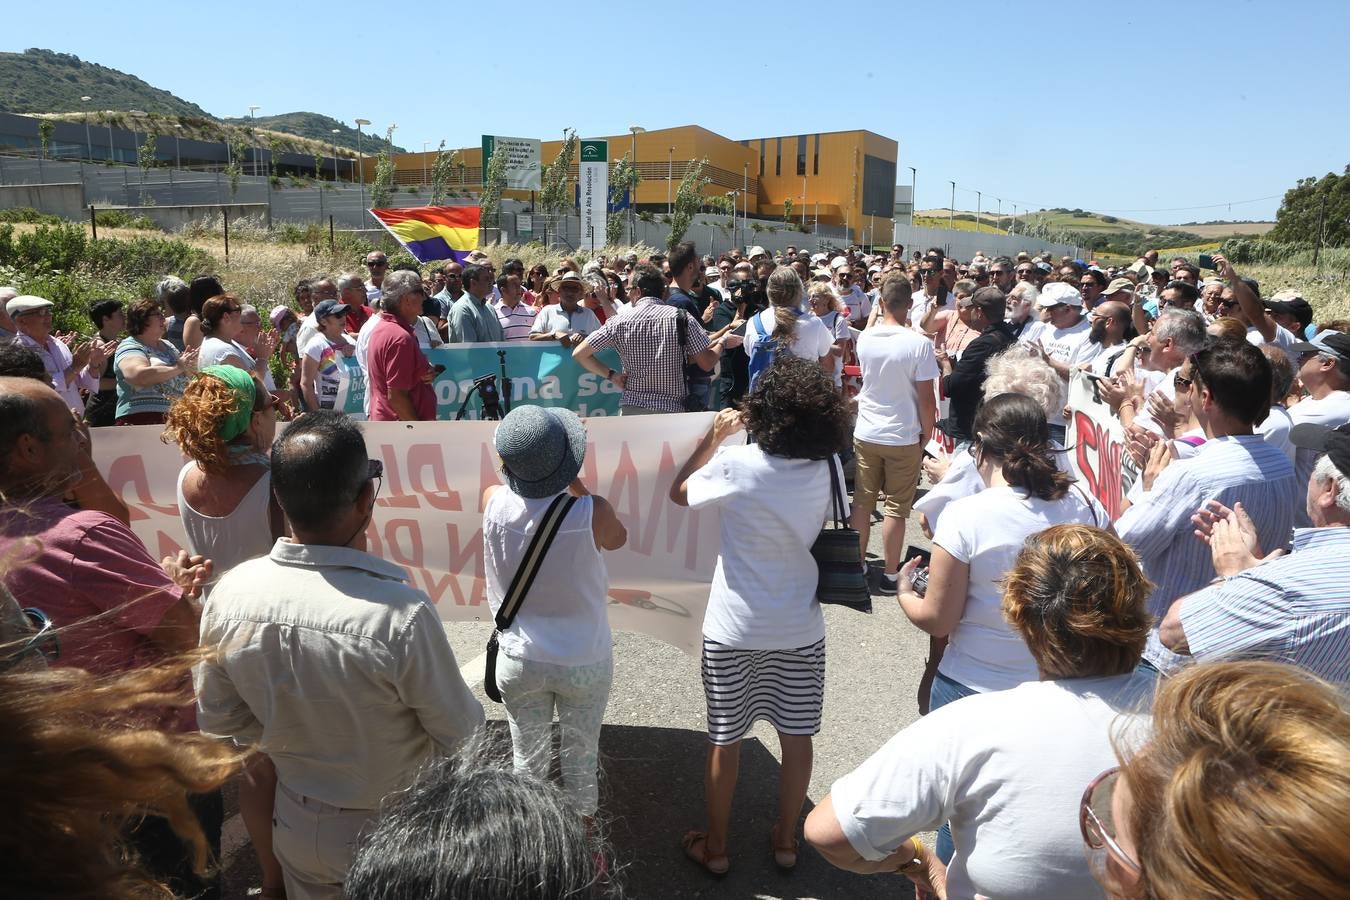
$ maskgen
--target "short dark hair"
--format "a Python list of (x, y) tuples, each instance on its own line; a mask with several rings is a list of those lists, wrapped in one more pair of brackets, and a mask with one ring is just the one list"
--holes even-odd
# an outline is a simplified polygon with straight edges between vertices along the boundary
[(766, 454), (793, 459), (826, 460), (847, 446), (851, 440), (852, 426), (848, 404), (834, 388), (831, 376), (823, 372), (817, 364), (788, 354), (778, 354), (773, 363), (762, 375), (744, 401), (745, 427)]
[(1163, 290), (1171, 290), (1178, 291), (1181, 295), (1183, 300), (1193, 303), (1199, 299), (1200, 295), (1199, 289), (1194, 285), (1181, 281), (1170, 281), (1164, 286)]
[(924, 257), (934, 257), (940, 260), (945, 260), (946, 256), (945, 251), (938, 247), (929, 247), (924, 253)]
[(887, 313), (893, 318), (903, 318), (903, 314), (911, 307), (913, 295), (910, 283), (906, 277), (896, 274), (892, 274), (886, 278), (881, 287), (881, 299)]
[(109, 297), (95, 301), (91, 306), (89, 313), (95, 328), (101, 328), (105, 320), (123, 308), (123, 302)]
[(1092, 278), (1101, 288), (1105, 289), (1108, 285), (1108, 281), (1104, 273), (1098, 269), (1086, 269), (1079, 277), (1086, 276)]
[(509, 762), (489, 759), (471, 743), (454, 756), (429, 760), (408, 789), (389, 798), (377, 825), (357, 851), (343, 887), (348, 900), (449, 900), (456, 898), (510, 897), (514, 900), (554, 900), (558, 898), (601, 898), (623, 896), (616, 883), (603, 878), (604, 843), (596, 830), (589, 830), (558, 785), (525, 771), (514, 771)]
[(1197, 387), (1203, 386), (1222, 410), (1243, 422), (1258, 425), (1265, 420), (1270, 408), (1273, 375), (1271, 365), (1259, 348), (1247, 341), (1220, 339), (1191, 356), (1194, 379)]
[(465, 284), (472, 284), (485, 272), (489, 271), (487, 267), (475, 263), (464, 266), (462, 279)]
[(202, 305), (208, 300), (225, 292), (218, 279), (212, 275), (200, 275), (193, 279), (189, 286), (189, 309), (194, 314), (201, 315)]
[(506, 271), (505, 266), (504, 265), (502, 274), (499, 274), (495, 280), (495, 284), (498, 290), (501, 291), (505, 290), (513, 274)]
[(1201, 270), (1196, 265), (1186, 262), (1179, 266), (1177, 271), (1184, 270), (1191, 274), (1198, 282), (1200, 280)]
[(506, 274), (523, 274), (525, 269), (523, 261), (519, 258), (513, 257), (505, 260), (502, 264), (501, 271)]
[(320, 410), (303, 414), (295, 419), (277, 439), (271, 450), (271, 483), (279, 504), (290, 522), (302, 528), (318, 529), (331, 520), (334, 507), (354, 503), (368, 479), (368, 457), (364, 437), (358, 426), (345, 414), (336, 410)]
[(671, 274), (675, 275), (681, 272), (688, 266), (698, 261), (698, 257), (694, 242), (690, 241), (682, 241), (673, 248), (668, 258)]
[(971, 298), (972, 304), (981, 310), (987, 322), (994, 323), (1003, 321), (1006, 315), (1006, 296), (1002, 290), (994, 286), (986, 286), (975, 291)]
[[(45, 444), (52, 436), (46, 420), (46, 413), (40, 400), (0, 383), (0, 479), (7, 479), (10, 475), (8, 464), (9, 456), (21, 435), (30, 434)], [(43, 382), (49, 384), (44, 376)]]
[(157, 315), (162, 315), (163, 311), (154, 300), (141, 300), (132, 304), (127, 312), (127, 333), (133, 336), (141, 334), (147, 326), (151, 317)]
[(12, 377), (29, 378), (47, 384), (51, 383), (50, 377), (47, 373), (42, 359), (35, 350), (16, 340), (0, 342), (0, 377)]
[(667, 286), (664, 276), (656, 266), (649, 263), (639, 263), (632, 272), (633, 282), (637, 287), (641, 297), (652, 297), (659, 298), (663, 296)]

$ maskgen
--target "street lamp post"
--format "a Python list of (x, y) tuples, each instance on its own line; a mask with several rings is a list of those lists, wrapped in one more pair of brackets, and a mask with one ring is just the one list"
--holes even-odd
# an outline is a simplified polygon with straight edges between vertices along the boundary
[(175, 168), (182, 169), (181, 160), (181, 145), (180, 143), (182, 126), (181, 123), (175, 123), (175, 157), (176, 163)]
[(360, 185), (360, 193), (361, 223), (363, 228), (366, 223), (366, 213), (364, 191), (364, 178), (362, 140), (362, 126), (371, 124), (369, 120), (362, 118), (358, 118), (354, 120), (358, 130), (358, 178)]
[[(145, 189), (145, 170), (144, 166), (140, 165), (140, 142), (138, 138), (138, 133), (133, 126), (133, 139), (136, 149), (138, 167), (140, 170), (140, 176), (141, 204), (144, 205)], [(138, 120), (142, 120), (148, 115), (144, 111), (136, 109), (132, 109), (128, 112)]]
[(910, 226), (914, 227), (914, 214), (916, 198), (915, 194), (916, 190), (917, 170), (913, 167), (909, 167), (911, 174), (911, 193)]
[(955, 182), (951, 180), (951, 201), (949, 207), (949, 230), (954, 230), (954, 198), (956, 186)]
[[(339, 161), (338, 152), (338, 146), (336, 137), (333, 137), (333, 144), (334, 166), (334, 183), (340, 181)], [(340, 134), (340, 129), (335, 128), (330, 130), (331, 134), (336, 135)]]
[(996, 226), (1001, 223), (1001, 198), (996, 198), (998, 205), (997, 209), (998, 209), (996, 222)]
[(977, 197), (976, 234), (980, 233), (982, 201), (982, 193), (976, 190)]
[[(257, 138), (256, 131), (256, 119), (255, 112), (261, 107), (254, 105), (249, 105), (250, 120), (254, 123), (250, 127), (255, 142)], [(259, 155), (257, 145), (253, 148), (253, 173), (255, 177), (259, 174), (258, 170), (259, 164)]]
[[(630, 245), (635, 241), (636, 189), (632, 189), (630, 193), (628, 214), (629, 224), (629, 241)], [(643, 126), (631, 125), (628, 129), (631, 134), (631, 160), (635, 173), (637, 170), (636, 139), (638, 134), (647, 131)]]
[(1013, 206), (1014, 210), (1014, 214), (1011, 225), (1011, 229), (1009, 232), (1010, 235), (1016, 233), (1017, 215), (1017, 206), (1014, 202)]
[(748, 230), (748, 162), (745, 162), (743, 170), (742, 216), (742, 240), (748, 244), (747, 234)]
[[(84, 112), (84, 121), (86, 134), (87, 154), (88, 158), (92, 163), (92, 146), (88, 111), (87, 107)], [(89, 96), (81, 96), (81, 102), (87, 104), (93, 99)]]
[(423, 186), (427, 185), (429, 183), (427, 173), (427, 155), (430, 142), (425, 140), (423, 143)]
[(807, 189), (807, 181), (805, 176), (803, 176), (802, 181), (803, 189), (801, 199), (802, 208), (801, 217), (801, 224), (804, 229), (806, 221)]

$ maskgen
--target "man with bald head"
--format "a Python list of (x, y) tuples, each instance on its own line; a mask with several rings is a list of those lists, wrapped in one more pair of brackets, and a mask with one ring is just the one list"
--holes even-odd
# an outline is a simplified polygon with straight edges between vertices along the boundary
[(1087, 371), (1106, 377), (1111, 377), (1118, 374), (1115, 370), (1117, 362), (1126, 349), (1126, 334), (1130, 325), (1131, 313), (1129, 305), (1113, 300), (1100, 303), (1089, 313), (1088, 320), (1090, 324), (1089, 342), (1101, 348), (1084, 367)]

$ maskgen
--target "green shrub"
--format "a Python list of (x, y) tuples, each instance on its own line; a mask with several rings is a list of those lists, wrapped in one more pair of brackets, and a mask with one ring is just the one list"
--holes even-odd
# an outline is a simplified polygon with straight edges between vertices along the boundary
[(63, 222), (62, 217), (42, 213), (30, 207), (18, 207), (0, 210), (0, 222), (11, 223), (59, 224)]
[(108, 228), (128, 228), (146, 230), (161, 230), (155, 222), (146, 216), (135, 215), (123, 210), (104, 210), (95, 212), (95, 222), (98, 226)]

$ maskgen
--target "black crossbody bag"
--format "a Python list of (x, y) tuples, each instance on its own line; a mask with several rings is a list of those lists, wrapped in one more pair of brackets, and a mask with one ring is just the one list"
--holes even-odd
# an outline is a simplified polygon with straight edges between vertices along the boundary
[(510, 628), (524, 600), (561, 525), (578, 498), (565, 494), (556, 497), (548, 508), (526, 551), (525, 555), (495, 616), (495, 629), (487, 645), (484, 678), (484, 690), (490, 700), (501, 704), (502, 696), (496, 682), (496, 663), (499, 649), (498, 635)]
[(707, 411), (707, 407), (691, 390), (687, 358), (688, 326), (688, 314), (680, 309), (677, 321), (677, 330), (681, 355), (681, 366), (684, 379), (686, 394), (682, 404), (685, 412), (702, 412)]

